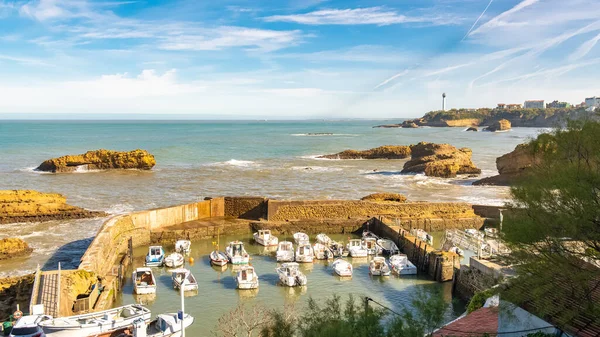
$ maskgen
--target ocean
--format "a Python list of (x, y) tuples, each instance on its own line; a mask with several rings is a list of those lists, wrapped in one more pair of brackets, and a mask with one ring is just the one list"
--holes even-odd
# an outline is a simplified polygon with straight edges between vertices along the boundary
[[(335, 153), (347, 149), (366, 149), (389, 144), (408, 145), (424, 141), (472, 148), (474, 163), (483, 170), (482, 177), (496, 174), (495, 159), (544, 130), (532, 128), (518, 128), (499, 133), (479, 132), (465, 132), (463, 128), (437, 128), (395, 129), (373, 128), (374, 125), (402, 122), (398, 120), (317, 120), (311, 121), (0, 121), (0, 189), (30, 189), (64, 194), (70, 204), (114, 214), (191, 202), (207, 197), (228, 195), (263, 196), (279, 199), (357, 199), (373, 192), (392, 192), (405, 194), (409, 200), (466, 202), (481, 204), (502, 204), (510, 196), (506, 187), (471, 186), (475, 178), (446, 179), (400, 174), (404, 160), (317, 160), (318, 155)], [(0, 276), (20, 274), (33, 271), (38, 264), (51, 269), (61, 260), (64, 268), (75, 268), (82, 252), (105, 219), (83, 219), (37, 223), (0, 225), (0, 237), (21, 237), (35, 249), (31, 257), (0, 262)], [(118, 150), (145, 149), (156, 156), (157, 166), (151, 171), (114, 171), (80, 172), (69, 174), (50, 174), (37, 172), (33, 169), (44, 160), (68, 154), (77, 154), (100, 148)]]

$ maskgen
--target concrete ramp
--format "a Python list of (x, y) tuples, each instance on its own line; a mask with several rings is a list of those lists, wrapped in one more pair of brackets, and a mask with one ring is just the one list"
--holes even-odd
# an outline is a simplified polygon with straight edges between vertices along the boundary
[(35, 305), (43, 305), (44, 313), (51, 316), (56, 317), (60, 317), (60, 301), (61, 285), (60, 278), (61, 276), (60, 263), (58, 269), (50, 271), (41, 271), (38, 266), (36, 273), (30, 305), (30, 312), (32, 312)]

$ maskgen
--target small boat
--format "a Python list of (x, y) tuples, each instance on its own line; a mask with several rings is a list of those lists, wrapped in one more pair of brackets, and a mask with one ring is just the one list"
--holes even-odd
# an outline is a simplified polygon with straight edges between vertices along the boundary
[(371, 261), (369, 267), (370, 274), (373, 276), (388, 276), (392, 273), (391, 272), (390, 268), (384, 257), (380, 256), (375, 256)]
[(316, 259), (321, 260), (332, 259), (334, 258), (334, 254), (329, 247), (323, 244), (319, 243), (315, 243), (313, 249), (314, 255)]
[(295, 257), (293, 243), (288, 241), (281, 241), (283, 242), (279, 242), (278, 247), (276, 253), (276, 258), (277, 262), (293, 262)]
[(127, 337), (178, 337), (182, 336), (182, 319), (183, 321), (183, 329), (186, 329), (194, 323), (194, 317), (185, 313), (181, 319), (181, 313), (168, 313), (166, 314), (159, 314), (156, 319), (151, 322), (148, 325), (144, 322), (139, 320), (135, 322), (133, 326), (131, 327), (120, 336)]
[(164, 258), (164, 263), (166, 267), (171, 268), (176, 268), (182, 266), (184, 263), (184, 258), (182, 254), (178, 253), (174, 252), (176, 253), (171, 253), (171, 254)]
[(367, 254), (370, 255), (378, 255), (380, 251), (380, 247), (377, 244), (377, 239), (373, 237), (363, 237), (362, 242), (363, 242), (363, 246), (367, 249)]
[(415, 236), (420, 240), (425, 242), (430, 245), (433, 245), (433, 236), (432, 236), (422, 229), (412, 229), (411, 232), (411, 234)]
[(303, 286), (307, 284), (307, 279), (305, 275), (300, 271), (298, 263), (292, 262), (287, 263), (283, 263), (280, 267), (276, 269), (278, 275), (281, 283), (285, 285), (290, 287), (299, 286)]
[(336, 259), (333, 263), (332, 265), (334, 270), (336, 274), (342, 277), (352, 277), (353, 272), (353, 268), (351, 264), (348, 262), (342, 259)]
[(186, 281), (183, 287), (183, 291), (194, 291), (198, 290), (198, 285), (197, 281), (193, 275), (189, 270), (181, 268), (183, 269), (177, 269), (172, 272), (172, 279), (173, 285), (175, 289), (180, 289), (182, 284), (184, 280)]
[(332, 239), (325, 234), (323, 233), (316, 235), (316, 241), (321, 244), (328, 246), (330, 246), (333, 241)]
[(191, 241), (189, 240), (177, 240), (175, 244), (175, 251), (178, 253), (185, 255), (189, 255), (191, 251)]
[(248, 264), (249, 262), (249, 256), (244, 247), (244, 244), (240, 241), (231, 241), (226, 249), (226, 254), (229, 260), (229, 262), (235, 265)]
[(237, 280), (237, 289), (257, 289), (259, 285), (258, 277), (254, 269), (254, 267), (250, 266), (242, 266), (240, 270), (237, 275), (236, 282)]
[(227, 265), (228, 261), (229, 261), (227, 255), (219, 250), (220, 243), (220, 239), (219, 232), (218, 230), (217, 238), (217, 242), (212, 242), (215, 246), (215, 250), (212, 251), (209, 255), (211, 265), (216, 266), (223, 266)]
[(141, 267), (136, 269), (133, 273), (134, 293), (139, 295), (148, 294), (152, 294), (156, 292), (156, 281), (151, 269), (147, 267)]
[(294, 233), (293, 236), (295, 243), (299, 245), (302, 244), (308, 244), (310, 240), (308, 235), (306, 233), (298, 232), (296, 233)]
[(256, 242), (261, 245), (266, 246), (277, 246), (278, 242), (278, 238), (272, 235), (270, 230), (257, 230), (259, 231), (253, 234), (253, 235), (255, 242)]
[(135, 322), (139, 322), (145, 327), (151, 318), (151, 314), (150, 310), (138, 304), (133, 304), (102, 311), (73, 316), (63, 317), (44, 320), (38, 323), (47, 336), (60, 337), (87, 336), (107, 335), (132, 326)]
[(313, 262), (314, 256), (313, 248), (311, 247), (309, 243), (305, 243), (299, 245), (296, 250), (295, 259), (296, 262), (308, 263)]
[(163, 250), (162, 246), (151, 246), (150, 245), (148, 254), (146, 255), (145, 264), (145, 265), (150, 267), (157, 266), (162, 266), (164, 262), (165, 254), (164, 250)]
[(453, 252), (460, 256), (464, 256), (464, 251), (460, 248), (458, 246), (454, 246), (452, 247), (447, 251), (452, 252)]
[(329, 246), (329, 248), (333, 251), (334, 257), (344, 257), (348, 256), (349, 253), (345, 246), (341, 243), (332, 240)]
[(367, 257), (368, 253), (366, 248), (363, 245), (362, 241), (359, 239), (351, 239), (348, 244), (347, 247), (350, 256), (354, 258), (358, 258)]
[(362, 238), (372, 238), (379, 239), (379, 237), (372, 232), (368, 230), (364, 230), (362, 234)]
[(399, 250), (397, 246), (392, 240), (386, 239), (379, 239), (375, 241), (379, 247), (383, 255), (393, 255), (399, 253)]
[(403, 254), (398, 254), (392, 255), (389, 259), (391, 267), (392, 267), (392, 271), (398, 275), (413, 275), (417, 274), (417, 268), (413, 263), (409, 261), (407, 255)]
[(468, 229), (466, 229), (464, 230), (467, 235), (472, 237), (476, 239), (483, 240), (485, 236), (485, 234), (484, 233), (476, 229), (472, 228)]
[(498, 236), (498, 230), (495, 228), (491, 228), (491, 227), (489, 228), (485, 228), (484, 230), (485, 236), (491, 237), (493, 238), (497, 238)]

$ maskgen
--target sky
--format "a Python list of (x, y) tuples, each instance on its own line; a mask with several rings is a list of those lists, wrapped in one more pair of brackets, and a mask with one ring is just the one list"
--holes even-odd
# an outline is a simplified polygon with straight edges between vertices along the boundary
[(560, 100), (578, 104), (587, 97), (600, 95), (600, 0), (225, 0), (126, 1), (54, 0), (24, 1), (0, 0), (0, 114), (60, 114), (72, 116), (110, 115), (189, 115), (216, 118), (394, 118), (417, 117), (428, 111), (441, 109), (441, 93), (447, 93), (447, 108), (493, 107), (498, 103), (521, 103), (528, 99)]

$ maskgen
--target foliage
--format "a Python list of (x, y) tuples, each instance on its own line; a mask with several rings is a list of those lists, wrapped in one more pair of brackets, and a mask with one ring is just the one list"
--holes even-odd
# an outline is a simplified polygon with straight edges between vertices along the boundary
[(471, 299), (467, 307), (467, 313), (470, 313), (479, 309), (482, 308), (488, 298), (494, 295), (494, 291), (491, 289), (486, 289), (488, 290), (477, 292), (475, 293)]
[(508, 205), (512, 209), (504, 215), (503, 236), (512, 251), (506, 262), (514, 265), (518, 276), (504, 292), (504, 298), (525, 306), (540, 316), (552, 319), (553, 323), (564, 326), (583, 313), (600, 321), (600, 304), (592, 301), (592, 290), (600, 288), (599, 269), (586, 262), (597, 261), (600, 251), (600, 123), (587, 120), (568, 123), (567, 127), (539, 137), (529, 144), (541, 161), (511, 190), (514, 201)]
[(267, 308), (261, 305), (254, 305), (253, 307), (249, 308), (243, 304), (239, 304), (236, 308), (220, 317), (217, 323), (217, 331), (213, 331), (213, 335), (220, 337), (240, 337), (244, 336), (249, 337), (256, 336), (267, 324), (271, 322), (272, 316)]
[(493, 120), (506, 119), (519, 119), (529, 121), (539, 117), (548, 118), (556, 115), (568, 117), (576, 115), (586, 111), (584, 108), (578, 108), (570, 107), (568, 108), (557, 108), (535, 109), (530, 108), (510, 109), (492, 109), (488, 108), (468, 109), (453, 109), (445, 111), (431, 111), (425, 114), (423, 117), (426, 121), (431, 122), (461, 119), (479, 119), (483, 121), (493, 119)]

